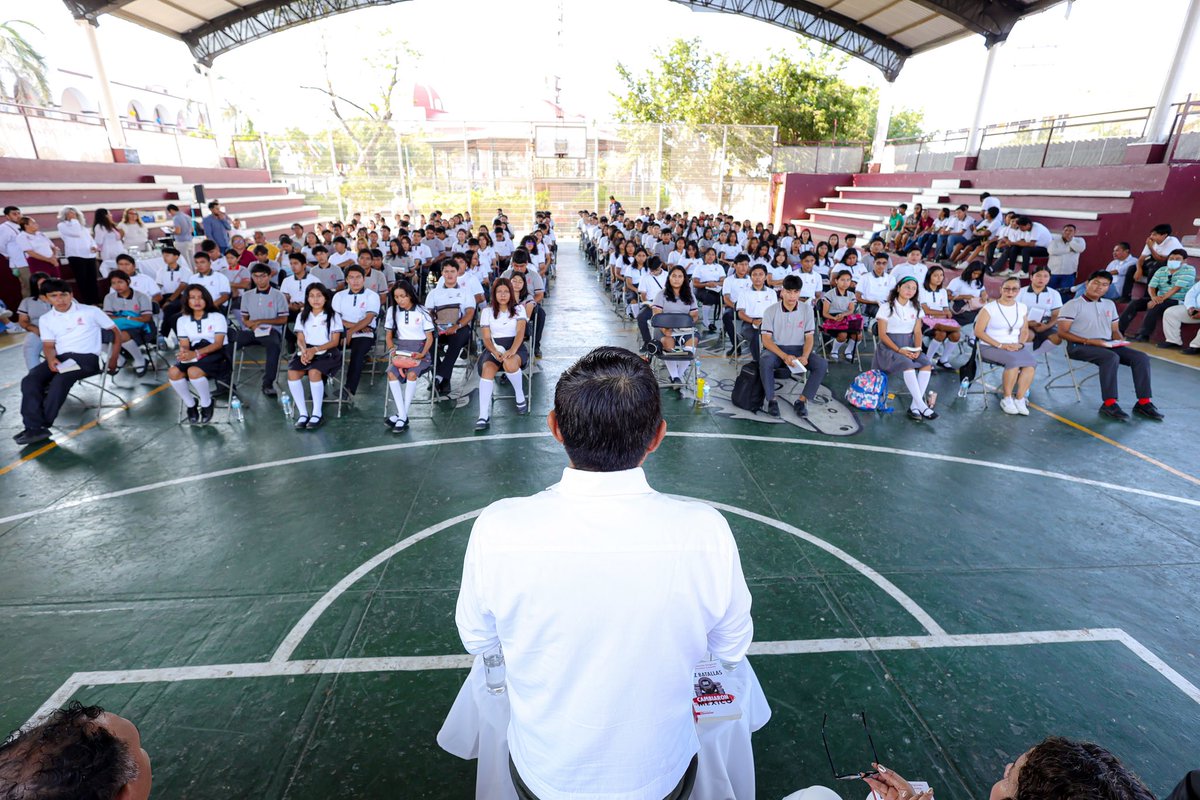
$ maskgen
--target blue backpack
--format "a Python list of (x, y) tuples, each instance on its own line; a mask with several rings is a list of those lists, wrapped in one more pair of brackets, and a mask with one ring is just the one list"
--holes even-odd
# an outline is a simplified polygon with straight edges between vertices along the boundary
[(857, 375), (852, 381), (845, 394), (846, 400), (853, 407), (861, 410), (874, 411), (881, 411), (886, 407), (887, 395), (888, 377), (886, 373), (879, 370), (872, 369)]

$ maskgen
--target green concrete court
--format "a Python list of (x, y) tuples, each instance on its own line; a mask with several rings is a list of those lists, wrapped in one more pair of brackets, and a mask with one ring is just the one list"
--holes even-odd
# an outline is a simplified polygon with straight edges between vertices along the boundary
[[(243, 382), (250, 405), (244, 425), (178, 426), (175, 396), (162, 391), (68, 440), (65, 435), (95, 416), (69, 403), (59, 421), (58, 446), (23, 462), (14, 446), (0, 463), (0, 728), (15, 729), (51, 700), (96, 702), (136, 720), (155, 765), (156, 798), (464, 798), (473, 795), (474, 765), (443, 753), (433, 739), (465, 674), (452, 614), (472, 514), (497, 497), (535, 492), (556, 480), (566, 459), (543, 429), (555, 375), (596, 343), (634, 343), (634, 328), (619, 321), (572, 243), (564, 242), (531, 417), (499, 404), (490, 433), (474, 435), (475, 402), (444, 406), (397, 438), (379, 422), (383, 385), (364, 385), (362, 406), (314, 433), (293, 433), (276, 405), (257, 393), (255, 377)], [(659, 489), (720, 503), (735, 532), (755, 603), (755, 663), (775, 716), (755, 738), (759, 796), (770, 799), (830, 778), (818, 728), (826, 711), (837, 765), (855, 768), (869, 755), (850, 715), (866, 708), (881, 759), (907, 776), (929, 780), (943, 800), (983, 798), (1006, 762), (1049, 733), (1094, 738), (1122, 755), (1160, 795), (1171, 789), (1200, 753), (1200, 472), (1196, 454), (1200, 374), (1176, 363), (1154, 361), (1155, 400), (1168, 420), (1107, 423), (1096, 416), (1097, 390), (1047, 392), (1035, 382), (1033, 402), (1059, 416), (1007, 417), (975, 396), (959, 401), (953, 375), (935, 376), (942, 419), (927, 425), (892, 416), (861, 415), (841, 436), (733, 417), (668, 394), (664, 406), (672, 435), (646, 467)], [(20, 347), (0, 350), (4, 440), (19, 429)], [(421, 536), (332, 597), (326, 593), (371, 558), (417, 534)], [(126, 375), (122, 395), (142, 398), (159, 384)], [(840, 396), (855, 370), (838, 364), (826, 383)], [(703, 361), (715, 385), (733, 369), (715, 356)], [(848, 800), (861, 800), (866, 787), (844, 783), (834, 787)]]

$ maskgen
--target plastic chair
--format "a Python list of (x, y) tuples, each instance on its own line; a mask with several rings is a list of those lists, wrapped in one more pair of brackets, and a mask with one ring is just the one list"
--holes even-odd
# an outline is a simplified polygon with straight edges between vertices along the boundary
[[(690, 350), (678, 344), (678, 342), (696, 338), (697, 324), (689, 314), (661, 312), (652, 316), (650, 325), (660, 332), (660, 338), (664, 335), (662, 332), (669, 329), (676, 344), (671, 350), (652, 349), (650, 356), (652, 368), (656, 362), (669, 363), (686, 363), (690, 368), (685, 372), (684, 385), (692, 390), (693, 397), (696, 397), (698, 370), (695, 366), (696, 359), (695, 344)], [(660, 375), (658, 382), (660, 388), (671, 388), (677, 386), (668, 379), (664, 380)]]
[[(214, 421), (216, 421), (216, 410), (224, 410), (224, 424), (230, 424), (234, 423), (232, 401), (235, 397), (240, 399), (237, 393), (234, 372), (234, 364), (238, 358), (239, 348), (235, 340), (232, 344), (232, 351), (231, 356), (221, 374), (206, 376), (212, 387), (211, 394), (214, 406)], [(176, 423), (181, 425), (186, 416), (186, 407), (180, 399)], [(224, 391), (225, 399), (223, 403), (218, 400), (218, 395)]]

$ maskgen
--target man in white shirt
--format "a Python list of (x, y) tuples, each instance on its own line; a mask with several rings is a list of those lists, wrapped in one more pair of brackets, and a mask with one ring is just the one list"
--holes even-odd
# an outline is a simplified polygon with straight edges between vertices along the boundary
[(470, 344), (472, 323), (476, 311), (475, 298), (458, 281), (458, 264), (452, 260), (442, 265), (441, 284), (430, 290), (424, 306), (433, 318), (437, 329), (435, 346), (439, 348), (435, 378), (435, 392), (443, 396), (448, 395), (454, 366), (463, 348)]
[(1136, 264), (1133, 281), (1127, 281), (1126, 287), (1123, 291), (1122, 297), (1128, 297), (1132, 287), (1132, 282), (1148, 283), (1154, 272), (1166, 264), (1169, 256), (1174, 250), (1184, 249), (1182, 244), (1178, 238), (1174, 236), (1172, 226), (1164, 223), (1155, 226), (1147, 238), (1144, 247)]
[(1082, 237), (1076, 236), (1076, 227), (1068, 223), (1063, 229), (1061, 236), (1052, 238), (1048, 250), (1048, 266), (1051, 272), (1050, 288), (1056, 290), (1069, 289), (1074, 285), (1078, 271), (1080, 254), (1086, 249), (1086, 244)]
[[(1028, 216), (1017, 217), (1015, 228), (1009, 238), (1009, 244), (1005, 248), (1002, 262), (1005, 268), (997, 275), (1006, 277), (1014, 275), (1019, 278), (1027, 278), (1033, 258), (1048, 256), (1052, 235), (1044, 224), (1032, 221)], [(1022, 268), (1020, 272), (1015, 272), (1016, 262), (1019, 255), (1022, 260)], [(1072, 284), (1067, 282), (1068, 287)]]
[(982, 217), (987, 218), (989, 209), (996, 209), (997, 216), (1002, 216), (1002, 204), (1000, 198), (994, 196), (987, 192), (983, 192), (980, 196)]
[(0, 257), (7, 257), (9, 246), (21, 231), (19, 224), (22, 215), (19, 207), (10, 205), (4, 208), (4, 217), (0, 225)]
[[(43, 282), (42, 295), (53, 307), (38, 319), (38, 325), (45, 360), (30, 370), (21, 383), (22, 398), (21, 409), (24, 429), (13, 438), (21, 447), (51, 439), (50, 427), (54, 422), (72, 387), (78, 380), (99, 374), (103, 331), (111, 331), (115, 337), (120, 337), (115, 322), (97, 307), (78, 304), (74, 299), (67, 283), (56, 278)], [(110, 372), (116, 372), (120, 351), (115, 345), (110, 351), (107, 367)]]
[(872, 271), (859, 279), (855, 285), (856, 299), (866, 316), (873, 318), (878, 311), (880, 304), (886, 301), (889, 293), (901, 277), (906, 277), (903, 273), (898, 277), (886, 272), (889, 260), (885, 254), (877, 257), (872, 265)]
[(693, 666), (709, 652), (735, 674), (752, 640), (751, 602), (735, 542), (722, 515), (701, 503), (668, 498), (649, 487), (641, 466), (666, 435), (657, 383), (650, 366), (628, 350), (601, 346), (570, 367), (559, 380), (548, 426), (571, 460), (561, 482), (534, 496), (497, 501), (478, 516), (468, 544), (455, 616), (460, 636), (468, 653), (503, 657), (511, 711), (508, 740), (516, 796), (558, 800), (580, 797), (622, 799), (687, 797), (694, 780), (699, 745), (692, 716), (680, 705), (692, 696)]
[(739, 295), (736, 306), (738, 319), (742, 322), (741, 333), (743, 340), (748, 342), (753, 362), (757, 363), (760, 356), (760, 329), (763, 313), (778, 300), (775, 292), (766, 285), (767, 272), (765, 266), (756, 263), (750, 270), (751, 285), (749, 289), (742, 291)]
[(219, 310), (225, 311), (225, 303), (230, 299), (231, 289), (229, 281), (225, 275), (213, 270), (210, 258), (207, 253), (199, 252), (194, 255), (196, 271), (189, 280), (189, 285), (202, 285), (207, 289), (215, 304)]
[[(1131, 254), (1131, 246), (1128, 242), (1122, 241), (1113, 246), (1113, 258), (1105, 268), (1113, 277), (1113, 284), (1105, 298), (1115, 300), (1120, 298), (1121, 302), (1129, 302), (1131, 298), (1129, 294), (1132, 289), (1134, 281), (1130, 279), (1130, 270), (1136, 267), (1137, 259)], [(1079, 285), (1077, 293), (1082, 291), (1084, 285)]]
[(367, 356), (374, 345), (376, 336), (376, 321), (381, 309), (381, 302), (377, 292), (367, 289), (365, 285), (365, 270), (359, 264), (352, 264), (345, 270), (347, 288), (335, 294), (332, 303), (334, 311), (341, 315), (344, 326), (344, 339), (349, 356), (346, 372), (344, 387), (351, 397), (356, 394)]
[[(751, 288), (751, 280), (748, 274), (750, 258), (742, 252), (733, 259), (733, 272), (727, 276), (721, 284), (723, 309), (722, 322), (726, 338), (729, 343), (726, 355), (732, 357), (735, 353), (735, 332), (734, 323), (737, 313), (737, 306), (741, 293)], [(737, 352), (740, 356), (742, 344), (738, 343)]]
[(351, 265), (357, 263), (357, 255), (349, 250), (346, 238), (342, 236), (337, 236), (333, 241), (334, 248), (333, 252), (328, 254), (329, 263), (344, 270)]

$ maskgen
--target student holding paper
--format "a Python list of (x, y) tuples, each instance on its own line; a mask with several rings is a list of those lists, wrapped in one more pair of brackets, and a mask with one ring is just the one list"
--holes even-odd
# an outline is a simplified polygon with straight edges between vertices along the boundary
[(289, 317), (289, 305), (287, 296), (280, 290), (271, 285), (271, 270), (268, 265), (260, 262), (251, 267), (252, 288), (242, 295), (239, 316), (241, 325), (230, 330), (227, 356), (231, 356), (233, 342), (242, 348), (261, 346), (265, 349), (265, 358), (262, 385), (262, 394), (273, 398), (277, 396), (275, 384), (283, 342), (283, 333)]
[[(58, 279), (49, 279), (42, 283), (41, 294), (53, 307), (39, 318), (38, 325), (45, 360), (30, 370), (21, 383), (24, 429), (13, 438), (21, 447), (51, 439), (49, 428), (54, 421), (75, 382), (100, 373), (101, 333), (106, 330), (116, 332), (116, 323), (98, 308), (76, 302), (67, 283)], [(113, 346), (108, 359), (108, 370), (116, 370), (120, 349)]]
[(1162, 420), (1163, 416), (1152, 402), (1150, 359), (1146, 354), (1126, 346), (1127, 342), (1119, 339), (1117, 310), (1113, 302), (1104, 297), (1112, 283), (1112, 276), (1105, 270), (1098, 270), (1089, 277), (1084, 294), (1067, 302), (1061, 310), (1059, 318), (1059, 336), (1067, 342), (1067, 353), (1069, 358), (1096, 364), (1099, 368), (1101, 391), (1103, 403), (1098, 412), (1117, 421), (1129, 420), (1129, 415), (1118, 406), (1117, 370), (1121, 364), (1131, 367), (1138, 400), (1134, 412), (1152, 420)]
[(759, 367), (760, 379), (764, 390), (767, 413), (773, 417), (779, 417), (780, 413), (775, 396), (775, 368), (785, 364), (793, 373), (802, 374), (807, 370), (807, 378), (802, 392), (794, 402), (794, 410), (799, 417), (807, 418), (807, 402), (814, 397), (828, 368), (828, 362), (821, 356), (813, 353), (815, 326), (815, 317), (811, 303), (800, 303), (801, 281), (799, 275), (791, 274), (784, 277), (781, 285), (780, 300), (763, 311), (760, 333), (762, 351)]

